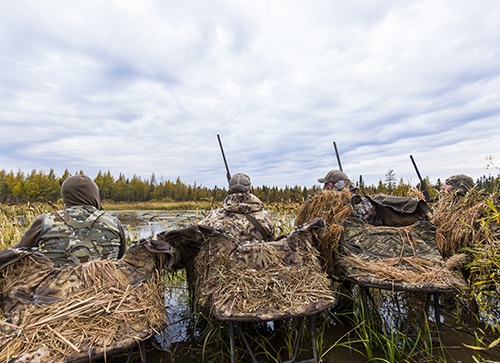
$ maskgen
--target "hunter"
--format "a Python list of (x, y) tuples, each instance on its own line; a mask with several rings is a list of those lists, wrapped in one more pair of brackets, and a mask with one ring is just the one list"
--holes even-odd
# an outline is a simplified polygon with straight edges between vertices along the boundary
[(201, 221), (198, 224), (210, 226), (223, 231), (229, 234), (238, 241), (249, 241), (253, 240), (268, 241), (274, 240), (275, 234), (274, 224), (268, 211), (264, 209), (263, 202), (251, 192), (251, 184), (250, 177), (243, 173), (237, 173), (230, 178), (229, 183), (229, 196), (223, 201), (223, 207), (212, 211)]
[(26, 247), (43, 254), (51, 260), (55, 267), (59, 267), (104, 259), (114, 259), (123, 257), (126, 247), (126, 241), (123, 229), (119, 221), (102, 210), (98, 187), (90, 177), (81, 174), (68, 177), (61, 186), (61, 192), (65, 208), (60, 210), (38, 216), (19, 241), (13, 248)]
[(377, 212), (377, 210), (370, 200), (369, 198), (360, 195), (358, 189), (345, 173), (339, 170), (330, 170), (325, 177), (317, 179), (320, 183), (324, 183), (323, 190), (340, 192), (346, 188), (352, 194), (351, 205), (352, 215), (362, 220), (366, 223), (377, 226), (383, 225), (381, 218)]
[(472, 178), (464, 174), (458, 174), (449, 177), (441, 187), (441, 190), (445, 192), (456, 192), (458, 196), (462, 197), (474, 188), (475, 184)]

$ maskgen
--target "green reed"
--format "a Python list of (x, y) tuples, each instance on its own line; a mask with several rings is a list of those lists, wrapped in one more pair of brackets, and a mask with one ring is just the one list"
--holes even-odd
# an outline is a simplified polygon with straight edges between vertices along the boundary
[[(352, 306), (352, 310), (340, 313), (349, 319), (353, 327), (351, 331), (355, 339), (339, 342), (339, 345), (353, 349), (365, 357), (368, 362), (372, 361), (392, 363), (424, 361), (444, 361), (444, 353), (440, 347), (439, 338), (433, 338), (432, 333), (433, 331), (426, 312), (418, 309), (414, 299), (407, 293), (398, 295), (388, 291), (373, 289), (372, 298), (368, 299), (359, 287), (354, 287), (350, 296)], [(387, 311), (386, 306), (395, 306), (402, 303), (408, 304), (402, 311)], [(410, 334), (410, 331), (415, 331), (415, 334)], [(433, 347), (437, 342), (438, 348)]]

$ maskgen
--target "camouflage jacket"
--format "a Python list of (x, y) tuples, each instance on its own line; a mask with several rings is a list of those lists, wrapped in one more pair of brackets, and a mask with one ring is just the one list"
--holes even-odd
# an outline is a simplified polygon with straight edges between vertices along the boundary
[(268, 235), (270, 240), (274, 239), (275, 232), (273, 222), (269, 213), (263, 207), (263, 203), (255, 195), (248, 193), (236, 193), (228, 196), (225, 200), (222, 208), (211, 211), (199, 224), (209, 226), (223, 231), (229, 234), (234, 238), (240, 241), (263, 240), (264, 238), (257, 229), (248, 219), (246, 215), (254, 217), (262, 226)]
[(357, 194), (352, 197), (350, 201), (351, 207), (351, 214), (366, 223), (375, 226), (383, 226), (383, 221), (376, 208), (368, 197)]
[(38, 244), (38, 251), (51, 259), (55, 267), (105, 259), (113, 259), (118, 258), (121, 243), (119, 226), (117, 221), (106, 213), (91, 206), (76, 206), (47, 214), (44, 218)]

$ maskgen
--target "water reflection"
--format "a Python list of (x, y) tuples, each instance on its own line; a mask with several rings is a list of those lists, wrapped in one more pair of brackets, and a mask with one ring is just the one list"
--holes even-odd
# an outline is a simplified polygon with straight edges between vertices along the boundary
[(119, 219), (123, 226), (127, 237), (134, 241), (144, 238), (154, 238), (156, 234), (166, 230), (176, 229), (186, 227), (202, 219), (206, 211), (190, 210), (145, 210), (141, 211), (133, 210), (112, 210), (106, 212)]

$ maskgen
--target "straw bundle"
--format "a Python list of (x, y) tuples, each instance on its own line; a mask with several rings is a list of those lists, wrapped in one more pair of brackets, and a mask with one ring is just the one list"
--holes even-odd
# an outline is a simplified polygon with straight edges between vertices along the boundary
[(425, 197), (423, 192), (415, 188), (409, 188), (409, 190), (404, 194), (408, 197), (414, 198), (422, 200), (425, 200)]
[(324, 231), (322, 237), (317, 244), (316, 247), (320, 254), (323, 258), (325, 262), (325, 271), (330, 275), (335, 275), (335, 270), (336, 256), (338, 253), (344, 230), (342, 226), (335, 224), (330, 224)]
[(0, 327), (3, 332), (0, 342), (0, 361), (7, 361), (15, 357), (43, 352), (49, 356), (42, 358), (55, 362), (67, 362), (70, 356), (92, 356), (97, 349), (107, 349), (120, 347), (120, 343), (128, 339), (141, 340), (147, 338), (153, 330), (168, 323), (164, 302), (165, 285), (161, 280), (157, 268), (147, 280), (134, 286), (121, 282), (116, 273), (116, 267), (111, 260), (103, 260), (82, 265), (81, 274), (82, 281), (87, 287), (71, 294), (63, 300), (50, 305), (27, 305), (22, 313), (19, 325), (10, 324), (0, 319)]
[(435, 214), (433, 221), (436, 226), (436, 240), (438, 249), (444, 258), (450, 257), (471, 244), (477, 242), (481, 243), (486, 239), (487, 233), (478, 222), (487, 206), (484, 195), (478, 192), (472, 191), (458, 201), (456, 194), (443, 195), (438, 201), (434, 207)]
[(334, 275), (335, 269), (335, 257), (338, 251), (344, 232), (343, 227), (340, 225), (344, 219), (351, 215), (350, 203), (351, 194), (347, 188), (339, 192), (335, 191), (322, 191), (311, 199), (304, 202), (298, 213), (295, 224), (300, 225), (318, 217), (324, 219), (328, 226), (324, 230), (321, 238), (315, 246), (323, 257), (325, 262), (325, 271), (330, 275)]
[(439, 286), (446, 286), (465, 287), (464, 281), (449, 269), (446, 264), (435, 259), (408, 257), (401, 257), (382, 259), (376, 259), (372, 258), (368, 260), (352, 256), (339, 255), (339, 264), (346, 266), (355, 266), (356, 274), (350, 274), (346, 277), (353, 278), (358, 278), (362, 276), (372, 277), (378, 279), (393, 282), (403, 282), (407, 284), (429, 284)]
[(334, 298), (330, 286), (331, 282), (322, 271), (318, 258), (318, 252), (309, 245), (304, 250), (302, 264), (292, 266), (285, 263), (276, 248), (269, 244), (263, 243), (259, 251), (259, 261), (263, 261), (263, 268), (257, 270), (241, 266), (238, 260), (227, 254), (218, 254), (210, 257), (207, 249), (203, 247), (195, 262), (196, 277), (195, 290), (196, 301), (203, 310), (215, 309), (240, 314), (250, 314), (257, 313), (270, 316), (275, 312), (293, 311), (298, 314), (300, 307), (322, 301), (333, 302)]
[(351, 214), (350, 206), (349, 202), (351, 197), (351, 192), (346, 188), (340, 192), (334, 191), (323, 191), (310, 200), (305, 202), (304, 203), (298, 213), (295, 224), (300, 225), (312, 220), (313, 219), (318, 217), (324, 219), (327, 224), (340, 224), (345, 218)]

